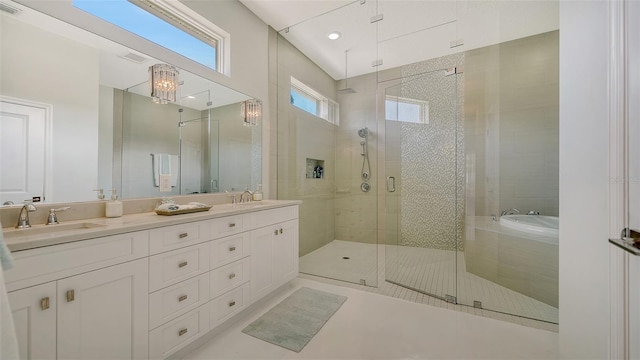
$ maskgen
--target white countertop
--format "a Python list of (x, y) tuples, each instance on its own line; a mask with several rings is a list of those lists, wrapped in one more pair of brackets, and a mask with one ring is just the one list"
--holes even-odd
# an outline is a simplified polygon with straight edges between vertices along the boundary
[[(5, 243), (12, 252), (106, 236), (115, 235), (130, 232), (217, 218), (232, 215), (247, 213), (275, 208), (302, 204), (300, 200), (264, 200), (243, 204), (231, 204), (215, 205), (208, 211), (186, 214), (167, 216), (158, 215), (154, 212), (125, 215), (118, 218), (95, 218), (63, 222), (59, 225), (33, 225), (28, 229), (2, 228)], [(55, 226), (61, 226), (57, 230)]]

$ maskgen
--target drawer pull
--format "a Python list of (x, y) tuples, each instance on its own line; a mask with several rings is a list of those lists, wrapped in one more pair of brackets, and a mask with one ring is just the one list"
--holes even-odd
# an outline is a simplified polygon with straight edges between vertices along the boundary
[(283, 233), (283, 229), (281, 227), (279, 230), (280, 235), (281, 234)]
[(237, 225), (234, 223), (230, 223), (227, 225), (231, 228), (235, 227)]
[(180, 233), (179, 236), (180, 239), (188, 237), (188, 233)]
[(44, 297), (46, 298), (41, 299), (40, 306), (41, 306), (41, 310), (45, 310), (49, 309), (50, 305), (50, 301), (49, 297)]
[(229, 248), (230, 253), (231, 252), (236, 250), (236, 246), (232, 246), (230, 247)]
[(73, 290), (68, 290), (66, 293), (66, 300), (67, 302), (71, 302), (74, 301), (75, 297), (75, 291)]
[(229, 302), (228, 306), (231, 307), (235, 306), (236, 304), (236, 302), (234, 301), (230, 301), (232, 302)]
[(179, 263), (178, 266), (180, 268), (184, 267), (188, 265), (188, 262), (187, 261), (183, 261)]
[(184, 328), (182, 329), (178, 332), (179, 337), (180, 336), (182, 336), (188, 332), (188, 329), (186, 328)]
[(180, 296), (178, 299), (179, 302), (181, 302), (187, 299), (188, 297), (189, 296), (185, 294), (185, 295)]
[(235, 278), (236, 276), (236, 274), (235, 273), (231, 273), (228, 277), (230, 280)]

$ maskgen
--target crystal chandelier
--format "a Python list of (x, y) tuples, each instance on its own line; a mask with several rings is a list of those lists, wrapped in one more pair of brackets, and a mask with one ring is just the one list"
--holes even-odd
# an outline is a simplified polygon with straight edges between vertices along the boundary
[(151, 92), (151, 97), (155, 103), (164, 104), (176, 101), (176, 92), (179, 84), (178, 79), (179, 71), (174, 67), (167, 64), (156, 64), (149, 67), (149, 71)]
[(262, 117), (262, 102), (257, 99), (250, 99), (243, 102), (241, 109), (241, 114), (245, 126), (254, 126), (258, 124)]

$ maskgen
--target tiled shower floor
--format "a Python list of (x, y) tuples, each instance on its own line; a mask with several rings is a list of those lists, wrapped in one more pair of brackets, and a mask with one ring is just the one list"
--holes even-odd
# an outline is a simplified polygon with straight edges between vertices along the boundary
[[(350, 287), (357, 287), (364, 290), (416, 302), (429, 304), (517, 323), (538, 328), (557, 331), (558, 318), (558, 309), (467, 272), (465, 268), (464, 253), (460, 252), (456, 258), (455, 252), (451, 251), (388, 245), (380, 245), (336, 240), (300, 258), (300, 272), (311, 278)], [(385, 281), (385, 271), (390, 271), (388, 277), (413, 288), (443, 296), (447, 294), (456, 294), (457, 285), (458, 304), (473, 305), (474, 300), (481, 301), (483, 309), (451, 304), (434, 297)], [(362, 279), (368, 286), (362, 286)], [(539, 319), (545, 322), (526, 319)], [(458, 282), (456, 283), (456, 264)], [(512, 316), (507, 314), (516, 314), (520, 316)]]

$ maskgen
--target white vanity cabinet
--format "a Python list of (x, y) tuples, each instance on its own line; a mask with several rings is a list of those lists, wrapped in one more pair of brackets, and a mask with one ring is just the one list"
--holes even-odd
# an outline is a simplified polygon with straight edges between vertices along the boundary
[(251, 259), (252, 265), (251, 288), (253, 301), (257, 301), (290, 280), (296, 277), (298, 273), (298, 214), (298, 206), (291, 207), (252, 214), (254, 218), (254, 223), (263, 226), (251, 232)]
[(250, 207), (230, 208), (231, 215), (180, 223), (177, 217), (172, 217), (170, 226), (150, 225), (146, 230), (129, 232), (14, 252), (15, 267), (4, 274), (14, 317), (22, 359), (165, 359), (239, 313), (250, 305), (296, 276), (298, 272), (298, 204), (256, 210)]
[(14, 317), (21, 359), (87, 359), (91, 358), (118, 359), (139, 359), (148, 357), (147, 293), (148, 285), (148, 232), (142, 231), (23, 251), (14, 253), (15, 267), (6, 272), (10, 303)]
[(13, 317), (18, 343), (18, 347), (21, 358), (26, 360), (45, 359), (56, 359), (56, 281), (43, 284), (27, 288), (9, 293), (9, 300), (12, 310)]

